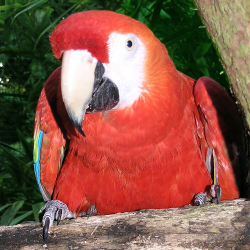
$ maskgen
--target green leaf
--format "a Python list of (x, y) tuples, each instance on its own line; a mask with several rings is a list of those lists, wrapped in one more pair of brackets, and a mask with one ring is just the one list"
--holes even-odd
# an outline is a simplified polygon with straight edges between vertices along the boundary
[(203, 43), (205, 44), (201, 44), (198, 46), (197, 47), (194, 53), (194, 57), (197, 59), (203, 56), (207, 53), (210, 48), (212, 44), (210, 43)]
[(22, 4), (13, 4), (11, 5), (6, 5), (0, 6), (0, 11), (9, 10), (14, 8), (18, 8), (22, 7)]
[(31, 40), (34, 40), (34, 33), (36, 28), (34, 24), (31, 20), (30, 16), (26, 13), (22, 13), (17, 19), (24, 28), (25, 30), (26, 35), (28, 35)]
[(32, 146), (30, 143), (28, 143), (25, 137), (21, 131), (17, 128), (16, 130), (20, 141), (21, 142), (26, 153), (26, 155), (28, 159), (32, 159), (33, 155), (33, 151)]
[(139, 0), (137, 5), (135, 9), (131, 14), (132, 19), (133, 18), (137, 18), (135, 17), (139, 14), (138, 13), (140, 10), (141, 5), (142, 1), (140, 0)]
[(42, 21), (46, 11), (45, 9), (39, 9), (41, 8), (37, 9), (36, 8), (35, 13), (36, 21), (38, 25), (41, 25)]
[(10, 37), (11, 31), (10, 27), (11, 25), (11, 21), (9, 17), (5, 23), (5, 28), (3, 32), (3, 36), (5, 44), (6, 43), (8, 43)]
[(155, 27), (156, 22), (157, 22), (162, 8), (163, 2), (163, 0), (157, 0), (155, 4), (154, 5), (154, 9), (151, 21), (150, 26), (152, 29)]
[(29, 211), (15, 218), (10, 222), (9, 226), (12, 226), (17, 224), (27, 217), (33, 213), (33, 211)]
[(46, 28), (42, 31), (37, 40), (33, 49), (34, 51), (35, 49), (38, 44), (38, 43), (44, 34), (50, 29), (60, 20), (69, 12), (73, 9), (78, 5), (78, 4), (83, 3), (81, 4), (89, 2), (89, 0), (84, 0), (86, 1), (79, 1), (75, 4), (72, 6), (62, 14), (53, 22)]
[(12, 24), (16, 18), (16, 17), (25, 12), (33, 8), (34, 7), (35, 7), (48, 1), (49, 0), (38, 0), (34, 1), (24, 6), (29, 6), (27, 7), (15, 15), (12, 21)]
[(198, 67), (197, 69), (202, 72), (203, 75), (206, 76), (210, 77), (210, 76), (207, 63), (206, 59), (203, 57), (199, 57), (201, 58), (196, 59), (196, 63)]
[(9, 174), (2, 174), (1, 172), (0, 177), (0, 181), (2, 181), (4, 179), (9, 179), (13, 177)]
[(182, 39), (191, 35), (198, 32), (199, 30), (200, 29), (196, 26), (193, 27), (180, 29), (178, 32), (174, 32), (173, 34), (168, 36), (168, 37), (164, 39), (165, 45), (169, 45), (180, 40), (181, 39)]
[(33, 204), (32, 207), (33, 212), (35, 220), (35, 221), (39, 221), (39, 213), (40, 209), (44, 206), (45, 202), (38, 202), (40, 203)]
[(12, 204), (5, 204), (4, 206), (0, 207), (0, 212), (6, 208), (7, 207), (11, 205)]
[(40, 25), (39, 30), (42, 31), (48, 26), (50, 21), (50, 17), (52, 13), (54, 10), (55, 9), (49, 8), (45, 11), (45, 12), (42, 18), (40, 23), (39, 23)]
[(4, 143), (0, 142), (0, 146), (5, 147), (9, 149), (17, 152), (23, 155), (22, 152), (21, 152), (18, 150)]
[(0, 25), (4, 25), (5, 23), (5, 21), (8, 17), (9, 16), (5, 13), (0, 13)]
[(16, 214), (23, 205), (24, 204), (24, 200), (22, 200), (20, 201), (14, 202), (4, 213), (1, 218), (0, 223), (0, 225), (4, 225), (6, 226), (10, 225), (10, 224), (15, 216)]
[(29, 104), (33, 102), (37, 103), (37, 98), (38, 100), (39, 94), (40, 94), (44, 84), (43, 82), (39, 80), (34, 86), (34, 87), (30, 93), (28, 99), (27, 105), (31, 105)]
[(167, 12), (163, 10), (163, 9), (161, 9), (160, 14), (161, 18), (166, 19), (171, 19), (171, 16), (167, 13), (165, 13)]
[(24, 160), (18, 157), (13, 154), (9, 153), (5, 148), (2, 148), (5, 153), (5, 156), (9, 161), (11, 163), (18, 166), (19, 165), (25, 165), (27, 164), (23, 161)]

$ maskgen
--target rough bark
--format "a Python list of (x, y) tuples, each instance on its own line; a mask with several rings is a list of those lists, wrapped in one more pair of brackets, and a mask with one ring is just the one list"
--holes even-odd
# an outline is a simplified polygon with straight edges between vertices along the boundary
[(229, 0), (195, 0), (197, 7), (199, 13), (221, 57), (221, 61), (226, 71), (231, 83), (231, 92), (237, 101), (235, 102), (238, 104), (239, 110), (242, 115), (242, 119), (245, 126), (246, 152), (248, 160), (247, 162), (248, 176), (247, 178), (248, 188), (247, 192), (249, 197), (250, 191), (250, 117), (250, 0), (237, 0), (233, 1)]
[(232, 89), (235, 95), (243, 109), (249, 129), (250, 127), (250, 0), (237, 0), (233, 1), (229, 0), (195, 0), (197, 5), (198, 11), (202, 18), (206, 27), (214, 42), (221, 56), (222, 63), (225, 68), (232, 85)]
[(94, 216), (64, 221), (58, 226), (55, 225), (46, 242), (42, 240), (42, 228), (40, 223), (31, 222), (11, 227), (0, 227), (0, 249), (19, 249), (23, 250), (36, 249), (145, 249), (207, 249), (236, 249), (243, 250), (250, 249), (250, 202), (243, 199), (223, 202), (218, 205), (214, 204), (201, 207), (195, 207), (189, 206), (182, 208), (178, 208), (158, 210), (146, 210), (128, 213), (100, 216)]

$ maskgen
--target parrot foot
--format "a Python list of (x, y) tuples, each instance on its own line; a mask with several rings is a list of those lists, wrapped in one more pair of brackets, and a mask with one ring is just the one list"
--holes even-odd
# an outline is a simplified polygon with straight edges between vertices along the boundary
[(199, 193), (194, 196), (193, 203), (196, 206), (200, 206), (205, 204), (206, 202), (211, 201), (215, 198), (218, 205), (219, 203), (220, 198), (222, 195), (222, 191), (219, 185), (215, 184), (217, 185), (211, 185), (213, 186), (209, 187), (209, 190), (204, 192), (205, 193)]
[(48, 236), (50, 227), (54, 226), (53, 225), (53, 221), (56, 220), (57, 220), (57, 225), (59, 224), (61, 220), (63, 220), (67, 218), (76, 218), (76, 216), (74, 213), (70, 212), (66, 204), (58, 200), (53, 200), (49, 201), (44, 205), (40, 211), (41, 213), (44, 209), (45, 211), (42, 222), (43, 226), (43, 239), (46, 240)]
[(207, 201), (208, 197), (206, 193), (206, 192), (202, 193), (199, 193), (194, 196), (194, 199), (193, 204), (196, 206), (200, 206), (205, 204), (208, 200)]
[(217, 184), (215, 184), (211, 186), (211, 188), (210, 193), (212, 198), (216, 198), (217, 204), (219, 204), (220, 199), (222, 195), (222, 191), (221, 187)]
[(95, 205), (91, 205), (90, 209), (85, 212), (81, 213), (79, 216), (81, 217), (88, 216), (95, 214), (98, 212)]

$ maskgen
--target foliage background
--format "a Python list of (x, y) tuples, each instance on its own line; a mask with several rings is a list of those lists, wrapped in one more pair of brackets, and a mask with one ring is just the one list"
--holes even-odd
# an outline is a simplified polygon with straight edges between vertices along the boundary
[(132, 17), (142, 22), (148, 26), (167, 48), (170, 56), (174, 62), (178, 70), (196, 79), (205, 75), (214, 79), (227, 89), (229, 86), (225, 72), (221, 65), (214, 47), (197, 12), (196, 7), (192, 0), (157, 0), (153, 1), (145, 0), (73, 0), (67, 1), (57, 0), (0, 0), (0, 160), (0, 225), (13, 225), (24, 220), (39, 220), (38, 211), (44, 203), (38, 189), (33, 171), (32, 153), (33, 149), (33, 131), (34, 115), (37, 101), (42, 88), (49, 76), (60, 64), (52, 55), (48, 37), (59, 22), (72, 13), (93, 9), (115, 11)]

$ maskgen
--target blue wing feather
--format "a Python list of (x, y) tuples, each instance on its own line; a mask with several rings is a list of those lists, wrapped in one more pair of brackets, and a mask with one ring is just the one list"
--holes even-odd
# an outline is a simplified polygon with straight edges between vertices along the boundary
[(44, 189), (41, 184), (40, 177), (40, 158), (41, 148), (43, 136), (43, 130), (42, 132), (39, 128), (38, 134), (35, 134), (34, 143), (34, 149), (33, 153), (34, 163), (34, 169), (36, 177), (37, 182), (41, 193), (45, 201), (46, 199), (47, 201), (47, 196), (48, 195), (44, 194)]

